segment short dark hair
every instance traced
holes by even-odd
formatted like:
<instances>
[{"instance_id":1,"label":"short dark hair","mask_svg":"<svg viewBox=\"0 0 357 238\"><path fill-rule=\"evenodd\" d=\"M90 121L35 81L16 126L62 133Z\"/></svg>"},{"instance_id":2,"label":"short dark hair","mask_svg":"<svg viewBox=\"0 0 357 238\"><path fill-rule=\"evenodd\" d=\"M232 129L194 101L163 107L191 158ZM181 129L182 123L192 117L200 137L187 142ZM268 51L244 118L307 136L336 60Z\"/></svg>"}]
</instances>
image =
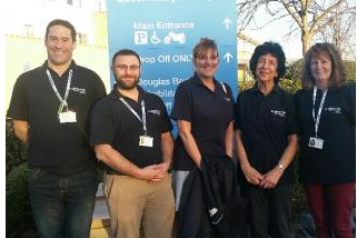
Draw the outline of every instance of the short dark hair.
<instances>
[{"instance_id":1,"label":"short dark hair","mask_svg":"<svg viewBox=\"0 0 357 238\"><path fill-rule=\"evenodd\" d=\"M198 58L201 53L210 49L211 49L217 52L217 57L218 55L218 48L216 43L214 40L207 38L201 38L200 40L195 46L192 53L193 53L193 57L194 59Z\"/></svg>"},{"instance_id":2,"label":"short dark hair","mask_svg":"<svg viewBox=\"0 0 357 238\"><path fill-rule=\"evenodd\" d=\"M346 84L346 75L342 60L340 53L334 45L330 43L324 42L326 43L317 43L310 48L307 52L304 57L304 68L301 80L302 80L302 84L304 88L311 88L315 85L316 81L312 74L311 69L311 59L316 56L320 54L325 54L330 58L332 66L331 71L331 75L329 81L329 86L336 87L340 87Z\"/></svg>"},{"instance_id":3,"label":"short dark hair","mask_svg":"<svg viewBox=\"0 0 357 238\"><path fill-rule=\"evenodd\" d=\"M283 77L285 75L286 69L285 62L286 64L286 59L285 54L280 45L280 44L274 42L268 41L269 42L264 42L263 44L256 47L254 52L250 60L249 65L251 71L255 79L257 79L256 72L255 73L256 70L259 58L264 55L270 54L277 58L277 76L274 80L275 83L278 83L279 79Z\"/></svg>"},{"instance_id":4,"label":"short dark hair","mask_svg":"<svg viewBox=\"0 0 357 238\"><path fill-rule=\"evenodd\" d=\"M49 33L49 29L54 26L59 25L68 28L71 32L71 36L74 43L76 41L76 37L77 33L74 26L68 21L60 19L54 19L56 20L52 20L47 26L46 30L45 39L47 39Z\"/></svg>"},{"instance_id":5,"label":"short dark hair","mask_svg":"<svg viewBox=\"0 0 357 238\"><path fill-rule=\"evenodd\" d=\"M135 51L128 49L122 49L118 51L117 51L112 58L112 65L114 65L116 58L120 56L130 56L130 55L134 56L138 59L139 63L139 67L141 65L141 61L139 55Z\"/></svg>"}]
</instances>

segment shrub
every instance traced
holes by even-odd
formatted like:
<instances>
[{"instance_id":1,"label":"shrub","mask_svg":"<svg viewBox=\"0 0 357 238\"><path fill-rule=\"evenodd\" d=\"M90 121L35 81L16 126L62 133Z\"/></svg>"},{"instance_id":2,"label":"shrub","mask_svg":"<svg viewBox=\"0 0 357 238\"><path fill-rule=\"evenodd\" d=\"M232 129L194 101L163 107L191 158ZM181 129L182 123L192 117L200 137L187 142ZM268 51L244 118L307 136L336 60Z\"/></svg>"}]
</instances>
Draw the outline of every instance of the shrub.
<instances>
[{"instance_id":1,"label":"shrub","mask_svg":"<svg viewBox=\"0 0 357 238\"><path fill-rule=\"evenodd\" d=\"M12 120L8 119L6 121L6 176L10 173L12 169L25 162L26 162L26 147L20 140L15 137L11 121Z\"/></svg>"},{"instance_id":2,"label":"shrub","mask_svg":"<svg viewBox=\"0 0 357 238\"><path fill-rule=\"evenodd\" d=\"M346 80L349 82L354 82L355 84L356 80L356 62L354 61L344 61L343 63L346 73Z\"/></svg>"},{"instance_id":3,"label":"shrub","mask_svg":"<svg viewBox=\"0 0 357 238\"><path fill-rule=\"evenodd\" d=\"M299 82L301 75L301 73L303 69L303 59L299 59L299 60L293 62L287 66L287 70L285 76L286 79L294 80L298 80Z\"/></svg>"},{"instance_id":4,"label":"shrub","mask_svg":"<svg viewBox=\"0 0 357 238\"><path fill-rule=\"evenodd\" d=\"M15 234L19 234L30 224L32 224L30 201L27 184L27 171L28 173L26 162L26 148L25 144L15 137L12 125L11 120L7 118L6 123L6 229L7 237L11 237Z\"/></svg>"},{"instance_id":5,"label":"shrub","mask_svg":"<svg viewBox=\"0 0 357 238\"><path fill-rule=\"evenodd\" d=\"M31 213L30 200L27 187L27 181L28 171L26 163L23 163L12 170L9 174L6 179L6 231L7 235L16 231L21 231L28 226L31 222Z\"/></svg>"}]
</instances>

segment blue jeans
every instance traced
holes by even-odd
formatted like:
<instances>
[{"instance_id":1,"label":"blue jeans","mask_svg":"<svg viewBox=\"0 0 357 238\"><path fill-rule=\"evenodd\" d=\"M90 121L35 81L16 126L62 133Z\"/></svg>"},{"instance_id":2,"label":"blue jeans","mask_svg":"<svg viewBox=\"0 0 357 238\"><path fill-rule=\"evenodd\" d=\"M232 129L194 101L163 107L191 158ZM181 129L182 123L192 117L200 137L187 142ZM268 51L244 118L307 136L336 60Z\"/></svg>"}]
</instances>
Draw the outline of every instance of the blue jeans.
<instances>
[{"instance_id":1,"label":"blue jeans","mask_svg":"<svg viewBox=\"0 0 357 238\"><path fill-rule=\"evenodd\" d=\"M97 180L97 173L96 169L91 169L69 176L64 176L56 175L40 169L29 169L29 190L33 216L39 236L42 238L68 238L72 237L81 238L88 238L90 233L90 228L95 202L95 196L98 187Z\"/></svg>"}]
</instances>

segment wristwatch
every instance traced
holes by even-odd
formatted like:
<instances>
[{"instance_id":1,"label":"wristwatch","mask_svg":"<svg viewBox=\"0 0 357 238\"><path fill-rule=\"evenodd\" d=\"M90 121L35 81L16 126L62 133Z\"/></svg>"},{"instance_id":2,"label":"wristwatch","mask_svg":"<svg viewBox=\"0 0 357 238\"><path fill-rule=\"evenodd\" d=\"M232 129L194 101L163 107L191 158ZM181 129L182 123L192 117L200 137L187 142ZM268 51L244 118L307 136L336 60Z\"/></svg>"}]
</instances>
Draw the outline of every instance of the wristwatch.
<instances>
[{"instance_id":1,"label":"wristwatch","mask_svg":"<svg viewBox=\"0 0 357 238\"><path fill-rule=\"evenodd\" d=\"M285 170L285 167L280 163L278 163L277 167L282 170Z\"/></svg>"}]
</instances>

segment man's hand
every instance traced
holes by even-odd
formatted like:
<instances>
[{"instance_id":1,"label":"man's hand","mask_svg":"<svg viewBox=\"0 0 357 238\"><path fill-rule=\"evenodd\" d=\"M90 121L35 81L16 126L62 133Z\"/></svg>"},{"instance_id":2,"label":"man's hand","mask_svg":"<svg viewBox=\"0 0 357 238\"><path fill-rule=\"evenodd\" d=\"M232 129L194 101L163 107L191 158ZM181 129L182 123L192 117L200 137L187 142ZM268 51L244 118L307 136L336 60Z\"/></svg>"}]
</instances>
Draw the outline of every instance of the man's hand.
<instances>
[{"instance_id":1,"label":"man's hand","mask_svg":"<svg viewBox=\"0 0 357 238\"><path fill-rule=\"evenodd\" d=\"M13 121L14 132L16 136L16 137L20 139L22 142L27 143L28 141L28 135L29 125L28 121L14 120Z\"/></svg>"},{"instance_id":2,"label":"man's hand","mask_svg":"<svg viewBox=\"0 0 357 238\"><path fill-rule=\"evenodd\" d=\"M157 182L160 181L168 175L168 172L167 172L170 166L170 163L166 162L162 162L164 163L158 164L156 168L158 173L155 176L151 181Z\"/></svg>"},{"instance_id":3,"label":"man's hand","mask_svg":"<svg viewBox=\"0 0 357 238\"><path fill-rule=\"evenodd\" d=\"M155 164L156 165L152 165L139 169L139 170L135 177L139 179L148 180L152 180L159 176L160 172L160 166Z\"/></svg>"},{"instance_id":4,"label":"man's hand","mask_svg":"<svg viewBox=\"0 0 357 238\"><path fill-rule=\"evenodd\" d=\"M265 189L275 188L275 187L279 181L283 173L283 170L276 167L277 168L275 168L271 170L267 173L263 175L263 179L260 182L259 186Z\"/></svg>"}]
</instances>

